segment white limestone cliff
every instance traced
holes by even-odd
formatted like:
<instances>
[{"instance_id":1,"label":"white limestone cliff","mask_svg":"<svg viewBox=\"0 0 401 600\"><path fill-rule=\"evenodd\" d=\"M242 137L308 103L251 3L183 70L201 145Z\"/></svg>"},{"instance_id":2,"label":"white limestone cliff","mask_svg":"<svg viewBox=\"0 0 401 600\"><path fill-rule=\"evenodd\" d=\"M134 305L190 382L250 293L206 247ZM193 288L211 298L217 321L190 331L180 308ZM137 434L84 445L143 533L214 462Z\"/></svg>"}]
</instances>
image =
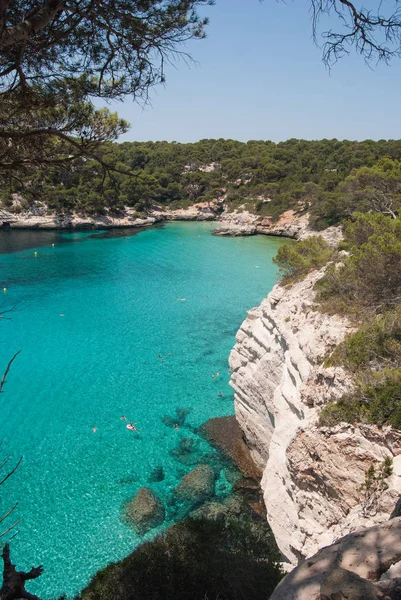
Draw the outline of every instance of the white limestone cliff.
<instances>
[{"instance_id":1,"label":"white limestone cliff","mask_svg":"<svg viewBox=\"0 0 401 600\"><path fill-rule=\"evenodd\" d=\"M324 274L320 271L312 273L304 280L288 288L277 285L259 307L251 310L237 334L237 342L230 356L231 384L235 392L235 407L237 419L244 433L255 462L263 469L262 486L268 519L280 549L288 561L293 564L347 533L382 522L388 518L401 492L401 435L387 427L381 430L374 426L342 424L334 428L318 428L317 423L321 405L339 397L353 386L351 379L341 367L324 368L323 361L352 328L346 319L320 312L315 303L314 283ZM369 465L379 466L387 455L393 459L394 472L380 489L369 495L362 488Z\"/></svg>"}]
</instances>

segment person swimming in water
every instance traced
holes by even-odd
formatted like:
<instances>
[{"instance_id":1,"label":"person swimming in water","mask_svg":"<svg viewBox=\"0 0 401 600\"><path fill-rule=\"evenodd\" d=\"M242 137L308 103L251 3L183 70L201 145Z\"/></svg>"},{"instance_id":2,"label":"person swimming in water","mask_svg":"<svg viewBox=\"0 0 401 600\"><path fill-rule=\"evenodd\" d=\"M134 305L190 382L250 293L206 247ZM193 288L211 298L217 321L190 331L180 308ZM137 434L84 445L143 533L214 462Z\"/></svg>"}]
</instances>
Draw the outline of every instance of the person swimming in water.
<instances>
[{"instance_id":1,"label":"person swimming in water","mask_svg":"<svg viewBox=\"0 0 401 600\"><path fill-rule=\"evenodd\" d=\"M127 429L132 430L138 433L140 433L139 431L132 422L131 420L127 425Z\"/></svg>"},{"instance_id":2,"label":"person swimming in water","mask_svg":"<svg viewBox=\"0 0 401 600\"><path fill-rule=\"evenodd\" d=\"M222 391L219 391L218 394L219 397L223 397L223 395Z\"/></svg>"},{"instance_id":3,"label":"person swimming in water","mask_svg":"<svg viewBox=\"0 0 401 600\"><path fill-rule=\"evenodd\" d=\"M94 433L97 432L97 427L95 426L91 428L93 429L92 430Z\"/></svg>"},{"instance_id":4,"label":"person swimming in water","mask_svg":"<svg viewBox=\"0 0 401 600\"><path fill-rule=\"evenodd\" d=\"M127 421L127 418L125 416L121 416L120 420L121 419L123 421Z\"/></svg>"}]
</instances>

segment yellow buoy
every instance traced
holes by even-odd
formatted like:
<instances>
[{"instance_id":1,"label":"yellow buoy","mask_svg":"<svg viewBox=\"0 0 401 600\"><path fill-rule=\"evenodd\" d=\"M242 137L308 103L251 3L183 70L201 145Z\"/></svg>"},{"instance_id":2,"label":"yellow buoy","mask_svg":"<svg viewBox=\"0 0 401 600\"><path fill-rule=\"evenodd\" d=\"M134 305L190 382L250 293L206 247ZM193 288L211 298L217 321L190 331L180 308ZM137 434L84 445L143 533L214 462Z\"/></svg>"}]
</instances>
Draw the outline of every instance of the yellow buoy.
<instances>
[{"instance_id":1,"label":"yellow buoy","mask_svg":"<svg viewBox=\"0 0 401 600\"><path fill-rule=\"evenodd\" d=\"M36 257L38 253L36 252L34 252L34 254Z\"/></svg>"},{"instance_id":2,"label":"yellow buoy","mask_svg":"<svg viewBox=\"0 0 401 600\"><path fill-rule=\"evenodd\" d=\"M52 243L52 247L56 246L54 245L56 244Z\"/></svg>"},{"instance_id":3,"label":"yellow buoy","mask_svg":"<svg viewBox=\"0 0 401 600\"><path fill-rule=\"evenodd\" d=\"M7 288L5 286L3 289L4 294L5 293L7 292Z\"/></svg>"}]
</instances>

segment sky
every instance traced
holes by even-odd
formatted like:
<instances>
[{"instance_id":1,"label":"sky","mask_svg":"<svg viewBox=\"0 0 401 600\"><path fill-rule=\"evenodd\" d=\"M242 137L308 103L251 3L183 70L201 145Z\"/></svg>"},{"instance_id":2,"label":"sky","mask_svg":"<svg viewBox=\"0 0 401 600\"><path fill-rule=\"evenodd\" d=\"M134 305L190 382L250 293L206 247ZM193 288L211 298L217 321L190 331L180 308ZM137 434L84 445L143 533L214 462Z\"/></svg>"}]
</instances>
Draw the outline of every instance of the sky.
<instances>
[{"instance_id":1,"label":"sky","mask_svg":"<svg viewBox=\"0 0 401 600\"><path fill-rule=\"evenodd\" d=\"M122 103L110 103L109 107L131 123L131 129L119 141L163 141L192 142L207 138L227 138L246 141L251 139L281 141L291 138L315 139L330 138L358 140L369 139L396 139L401 137L401 59L395 59L390 66L383 64L367 66L362 58L354 53L343 58L329 71L322 61L322 50L313 43L308 0L281 1L271 0L217 0L215 6L204 8L202 12L210 18L206 39L191 41L181 49L189 53L196 63L188 65L181 60L166 69L167 83L151 90L151 103L144 107L138 106L129 97Z\"/></svg>"}]
</instances>

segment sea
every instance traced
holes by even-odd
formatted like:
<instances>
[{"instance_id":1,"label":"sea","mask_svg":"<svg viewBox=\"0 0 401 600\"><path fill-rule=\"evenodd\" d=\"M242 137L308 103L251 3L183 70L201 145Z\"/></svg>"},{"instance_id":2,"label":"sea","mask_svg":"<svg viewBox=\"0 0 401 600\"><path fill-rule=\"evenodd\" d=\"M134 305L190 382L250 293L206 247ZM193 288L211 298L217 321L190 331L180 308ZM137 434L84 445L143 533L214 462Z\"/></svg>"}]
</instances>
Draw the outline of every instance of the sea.
<instances>
[{"instance_id":1,"label":"sea","mask_svg":"<svg viewBox=\"0 0 401 600\"><path fill-rule=\"evenodd\" d=\"M140 537L124 517L124 507L141 486L149 485L169 507L174 487L197 461L214 453L196 429L211 417L234 414L233 393L229 385L228 355L235 343L236 333L248 310L259 304L277 282L277 268L271 260L285 240L263 236L232 238L213 236L214 223L172 223L141 230L126 229L78 232L0 231L0 373L4 373L11 358L15 355L0 396L0 464L8 458L0 473L4 476L23 457L18 469L0 488L0 516L19 503L10 516L1 524L4 530L18 522L2 539L11 538L11 556L18 569L29 570L32 565L44 565L44 574L26 587L43 598L74 597L100 568L127 555L144 540L150 539L178 517L169 509L164 525ZM229 494L230 484L223 469L217 483L218 494ZM163 467L164 481L148 483L153 469ZM193 460L182 459L183 452L195 454ZM130 421L138 431L126 429Z\"/></svg>"}]
</instances>

